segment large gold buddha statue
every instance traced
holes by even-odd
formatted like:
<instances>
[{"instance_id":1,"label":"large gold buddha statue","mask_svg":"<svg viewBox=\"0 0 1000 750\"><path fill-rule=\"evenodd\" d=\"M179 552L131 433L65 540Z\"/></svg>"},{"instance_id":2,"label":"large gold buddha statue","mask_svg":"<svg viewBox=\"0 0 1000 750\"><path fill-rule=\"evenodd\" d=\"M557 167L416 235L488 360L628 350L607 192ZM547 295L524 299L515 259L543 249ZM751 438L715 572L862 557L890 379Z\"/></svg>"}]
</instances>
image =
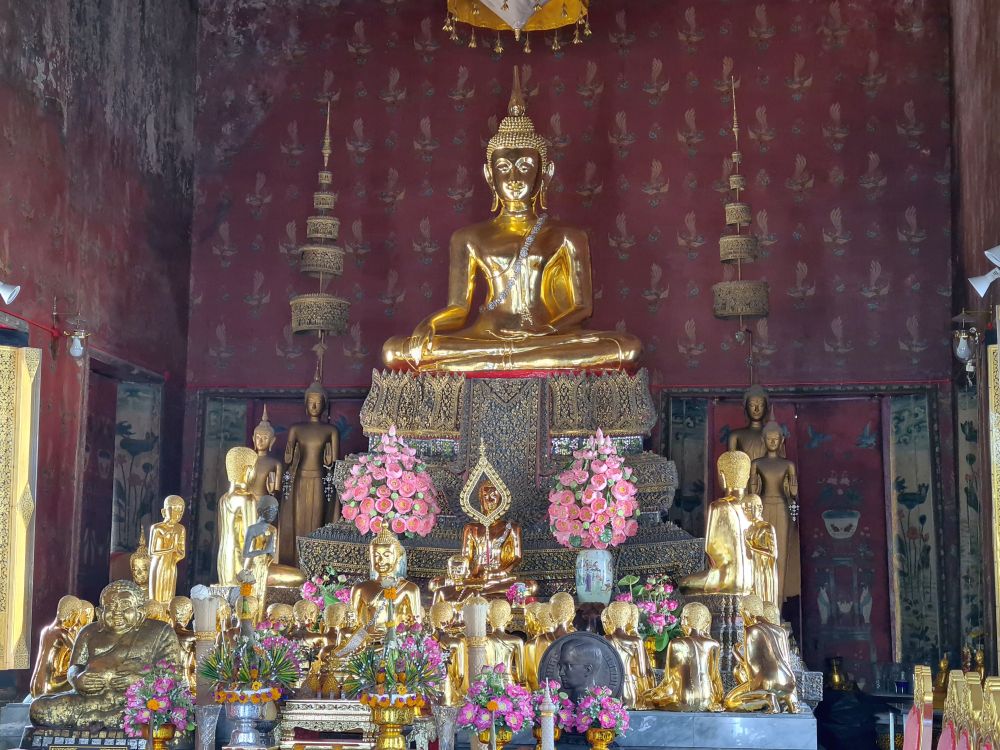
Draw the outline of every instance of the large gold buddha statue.
<instances>
[{"instance_id":1,"label":"large gold buddha statue","mask_svg":"<svg viewBox=\"0 0 1000 750\"><path fill-rule=\"evenodd\" d=\"M76 638L68 670L69 690L55 695L38 697L31 705L30 716L32 724L49 727L88 728L94 726L117 728L121 726L127 688L140 677L143 667L164 660L175 665L183 665L184 659L178 639L171 624L146 618L144 608L146 596L143 590L132 581L118 580L105 587L100 596L101 620L84 628Z\"/></svg>"},{"instance_id":2,"label":"large gold buddha statue","mask_svg":"<svg viewBox=\"0 0 1000 750\"><path fill-rule=\"evenodd\" d=\"M537 133L526 111L515 66L513 89L508 112L487 147L484 174L493 195L495 218L457 230L451 239L447 306L421 321L410 336L391 337L383 347L383 361L389 368L442 371L514 370L580 368L619 369L636 363L642 349L637 337L614 331L589 331L582 327L593 309L590 251L586 232L537 213L545 208L545 194L555 172L544 137ZM472 307L482 284L485 288L478 311Z\"/></svg>"}]
</instances>

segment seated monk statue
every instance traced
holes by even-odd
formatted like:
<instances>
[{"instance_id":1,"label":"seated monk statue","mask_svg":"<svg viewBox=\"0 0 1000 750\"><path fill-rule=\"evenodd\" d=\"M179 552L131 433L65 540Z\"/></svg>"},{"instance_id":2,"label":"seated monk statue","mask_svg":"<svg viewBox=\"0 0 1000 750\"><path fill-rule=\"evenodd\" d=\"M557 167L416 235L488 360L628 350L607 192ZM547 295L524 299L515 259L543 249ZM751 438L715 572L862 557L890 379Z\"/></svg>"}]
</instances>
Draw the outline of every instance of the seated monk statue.
<instances>
[{"instance_id":1,"label":"seated monk statue","mask_svg":"<svg viewBox=\"0 0 1000 750\"><path fill-rule=\"evenodd\" d=\"M431 579L428 586L429 590L432 594L432 605L440 601L446 601L452 604L459 614L467 599L479 593L480 587L469 581L469 561L464 555L453 555L448 558L446 565L448 574Z\"/></svg>"},{"instance_id":2,"label":"seated monk statue","mask_svg":"<svg viewBox=\"0 0 1000 750\"><path fill-rule=\"evenodd\" d=\"M523 560L521 526L501 517L487 528L482 523L470 522L463 527L462 538L462 554L468 562L469 574L466 584L477 587L481 596L488 598L505 597L510 586L519 580L527 586L529 596L536 592L538 584L534 581L516 578L515 572ZM479 488L478 494L482 513L488 517L501 505L501 497L496 487L490 481L484 481Z\"/></svg>"},{"instance_id":3,"label":"seated monk statue","mask_svg":"<svg viewBox=\"0 0 1000 750\"><path fill-rule=\"evenodd\" d=\"M710 636L711 613L703 603L689 602L681 609L680 624L683 635L670 640L668 645L662 682L643 696L649 706L665 710L685 712L723 711L724 690L720 670L720 643Z\"/></svg>"},{"instance_id":4,"label":"seated monk statue","mask_svg":"<svg viewBox=\"0 0 1000 750\"><path fill-rule=\"evenodd\" d=\"M621 369L634 365L642 350L638 338L618 331L589 331L582 326L592 315L593 301L590 251L586 231L536 212L545 209L546 192L555 172L545 138L537 133L526 111L516 68L508 113L487 146L484 173L498 213L495 218L457 230L450 240L447 306L421 321L411 335L390 338L383 347L383 361L388 368L455 372L489 370L578 369ZM479 291L484 301L477 311L473 305Z\"/></svg>"},{"instance_id":5,"label":"seated monk statue","mask_svg":"<svg viewBox=\"0 0 1000 750\"><path fill-rule=\"evenodd\" d=\"M412 582L396 576L397 567L404 550L397 537L384 526L369 544L369 558L373 579L356 584L351 589L350 606L359 629L364 631L369 642L381 642L388 628L402 623L422 622L423 614L419 588Z\"/></svg>"},{"instance_id":6,"label":"seated monk statue","mask_svg":"<svg viewBox=\"0 0 1000 750\"><path fill-rule=\"evenodd\" d=\"M779 713L783 707L789 714L797 711L797 688L796 679L789 662L786 636L781 627L767 622L763 615L763 603L757 594L749 594L742 599L740 609L744 625L744 642L733 649L737 664L733 674L737 684L725 697L725 709L732 711L764 711L770 713Z\"/></svg>"},{"instance_id":7,"label":"seated monk statue","mask_svg":"<svg viewBox=\"0 0 1000 750\"><path fill-rule=\"evenodd\" d=\"M729 451L720 455L717 464L721 486L727 494L710 504L708 512L705 536L705 554L708 566L705 570L681 578L680 586L682 593L719 593L741 595L750 593L754 586L754 562L752 553L746 542L746 536L752 525L743 507L746 487L750 477L750 457L739 451Z\"/></svg>"},{"instance_id":8,"label":"seated monk statue","mask_svg":"<svg viewBox=\"0 0 1000 750\"><path fill-rule=\"evenodd\" d=\"M30 693L33 698L65 691L69 688L67 675L75 637L76 625L81 618L82 602L76 596L66 595L58 601L55 619L43 628L39 637L39 648L30 682Z\"/></svg>"},{"instance_id":9,"label":"seated monk statue","mask_svg":"<svg viewBox=\"0 0 1000 750\"><path fill-rule=\"evenodd\" d=\"M68 681L71 689L62 693L38 698L30 705L31 722L37 726L75 728L120 728L122 724L126 689L141 677L141 670L146 666L164 660L176 666L183 665L184 659L178 639L171 624L144 617L145 592L132 581L118 580L105 587L100 596L101 616L99 621L85 627L79 634L75 642L68 671Z\"/></svg>"}]
</instances>

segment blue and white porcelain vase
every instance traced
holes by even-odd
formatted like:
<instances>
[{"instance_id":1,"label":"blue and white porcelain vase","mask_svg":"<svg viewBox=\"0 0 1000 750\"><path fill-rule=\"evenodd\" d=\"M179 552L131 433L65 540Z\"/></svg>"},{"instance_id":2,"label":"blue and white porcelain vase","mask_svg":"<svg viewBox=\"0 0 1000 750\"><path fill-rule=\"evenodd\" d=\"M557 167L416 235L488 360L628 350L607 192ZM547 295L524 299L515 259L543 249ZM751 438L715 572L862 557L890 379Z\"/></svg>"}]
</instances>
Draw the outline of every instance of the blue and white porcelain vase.
<instances>
[{"instance_id":1,"label":"blue and white porcelain vase","mask_svg":"<svg viewBox=\"0 0 1000 750\"><path fill-rule=\"evenodd\" d=\"M577 601L581 603L602 603L606 605L610 602L614 586L614 571L613 556L610 550L592 549L582 549L577 553L575 574L577 595Z\"/></svg>"}]
</instances>

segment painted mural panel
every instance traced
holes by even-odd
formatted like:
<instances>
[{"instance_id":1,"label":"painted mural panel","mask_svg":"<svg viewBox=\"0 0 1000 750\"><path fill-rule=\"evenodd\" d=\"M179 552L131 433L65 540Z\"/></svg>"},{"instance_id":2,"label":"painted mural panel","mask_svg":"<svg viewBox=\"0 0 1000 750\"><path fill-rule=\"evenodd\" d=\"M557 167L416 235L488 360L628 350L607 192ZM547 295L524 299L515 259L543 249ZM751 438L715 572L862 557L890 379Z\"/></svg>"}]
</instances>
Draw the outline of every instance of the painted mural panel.
<instances>
[{"instance_id":1,"label":"painted mural panel","mask_svg":"<svg viewBox=\"0 0 1000 750\"><path fill-rule=\"evenodd\" d=\"M981 525L981 504L984 499L977 466L981 458L979 437L980 433L979 398L976 386L956 389L957 421L959 429L956 436L959 496L959 544L961 587L961 635L966 636L972 633L982 633L984 624L982 542Z\"/></svg>"},{"instance_id":2,"label":"painted mural panel","mask_svg":"<svg viewBox=\"0 0 1000 750\"><path fill-rule=\"evenodd\" d=\"M709 452L708 439L708 400L703 398L671 398L668 416L667 456L676 463L680 484L675 495L674 502L669 512L669 519L695 537L703 536L705 523L705 509L711 500L706 499L706 470L714 475L714 470L708 467L705 455Z\"/></svg>"},{"instance_id":3,"label":"painted mural panel","mask_svg":"<svg viewBox=\"0 0 1000 750\"><path fill-rule=\"evenodd\" d=\"M160 441L162 388L157 384L119 383L117 396L113 512L111 523L111 554L135 551L139 536L146 533L150 525L160 520Z\"/></svg>"}]
</instances>

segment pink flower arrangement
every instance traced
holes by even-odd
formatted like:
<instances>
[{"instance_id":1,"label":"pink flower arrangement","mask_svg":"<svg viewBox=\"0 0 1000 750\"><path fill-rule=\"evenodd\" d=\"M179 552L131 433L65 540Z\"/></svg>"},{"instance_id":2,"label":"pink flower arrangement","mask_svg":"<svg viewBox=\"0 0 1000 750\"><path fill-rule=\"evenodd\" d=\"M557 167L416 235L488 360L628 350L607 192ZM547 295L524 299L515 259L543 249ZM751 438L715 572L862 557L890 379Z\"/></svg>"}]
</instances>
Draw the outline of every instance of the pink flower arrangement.
<instances>
[{"instance_id":1,"label":"pink flower arrangement","mask_svg":"<svg viewBox=\"0 0 1000 750\"><path fill-rule=\"evenodd\" d=\"M372 452L361 455L345 481L341 496L342 514L345 520L354 523L359 532L377 534L385 525L394 533L410 537L427 535L433 528L440 510L434 485L425 463L416 457L416 451L397 435L393 425Z\"/></svg>"},{"instance_id":2,"label":"pink flower arrangement","mask_svg":"<svg viewBox=\"0 0 1000 750\"><path fill-rule=\"evenodd\" d=\"M618 454L613 441L599 430L596 434L588 438L583 448L573 452L573 460L555 479L553 488L549 494L549 514L550 528L556 540L564 546L576 549L585 548L606 549L620 544L637 533L639 509L636 485L631 481L632 471Z\"/></svg>"},{"instance_id":3,"label":"pink flower arrangement","mask_svg":"<svg viewBox=\"0 0 1000 750\"><path fill-rule=\"evenodd\" d=\"M528 589L525 583L520 582L516 582L509 587L506 592L506 598L512 606L522 606L527 602L528 594Z\"/></svg>"},{"instance_id":4,"label":"pink flower arrangement","mask_svg":"<svg viewBox=\"0 0 1000 750\"><path fill-rule=\"evenodd\" d=\"M532 693L532 706L534 722L539 725L541 721L541 707L545 699L545 686L549 686L550 698L555 707L554 714L554 725L564 731L574 731L576 724L575 706L567 693L560 691L561 685L557 680L542 680L540 688Z\"/></svg>"},{"instance_id":5,"label":"pink flower arrangement","mask_svg":"<svg viewBox=\"0 0 1000 750\"><path fill-rule=\"evenodd\" d=\"M314 576L304 582L301 588L302 598L315 603L323 611L325 607L336 602L349 603L351 587L346 575L339 573L331 566L327 566L323 574Z\"/></svg>"},{"instance_id":6,"label":"pink flower arrangement","mask_svg":"<svg viewBox=\"0 0 1000 750\"><path fill-rule=\"evenodd\" d=\"M155 730L172 723L178 733L194 731L194 699L186 679L179 667L163 660L154 665L143 668L142 677L128 687L125 694L126 704L123 720L123 728L127 736L134 738L142 738L144 724Z\"/></svg>"},{"instance_id":7,"label":"pink flower arrangement","mask_svg":"<svg viewBox=\"0 0 1000 750\"><path fill-rule=\"evenodd\" d=\"M480 673L479 678L470 684L466 701L459 711L457 720L459 728L468 728L478 732L489 731L492 726L498 729L507 729L514 733L533 725L534 712L531 693L524 687L509 682L503 663L493 667L485 666Z\"/></svg>"},{"instance_id":8,"label":"pink flower arrangement","mask_svg":"<svg viewBox=\"0 0 1000 750\"><path fill-rule=\"evenodd\" d=\"M575 732L584 733L591 728L609 729L614 731L619 737L629 730L629 716L621 701L613 698L609 687L597 686L588 689L577 704L575 714Z\"/></svg>"},{"instance_id":9,"label":"pink flower arrangement","mask_svg":"<svg viewBox=\"0 0 1000 750\"><path fill-rule=\"evenodd\" d=\"M665 649L670 639L677 636L680 631L679 617L676 613L680 606L673 581L665 574L647 576L645 581L634 575L625 576L618 583L619 587L627 588L627 592L615 596L615 600L634 602L639 609L640 617L638 631L644 638L651 637L656 639L655 647L658 652Z\"/></svg>"}]
</instances>

